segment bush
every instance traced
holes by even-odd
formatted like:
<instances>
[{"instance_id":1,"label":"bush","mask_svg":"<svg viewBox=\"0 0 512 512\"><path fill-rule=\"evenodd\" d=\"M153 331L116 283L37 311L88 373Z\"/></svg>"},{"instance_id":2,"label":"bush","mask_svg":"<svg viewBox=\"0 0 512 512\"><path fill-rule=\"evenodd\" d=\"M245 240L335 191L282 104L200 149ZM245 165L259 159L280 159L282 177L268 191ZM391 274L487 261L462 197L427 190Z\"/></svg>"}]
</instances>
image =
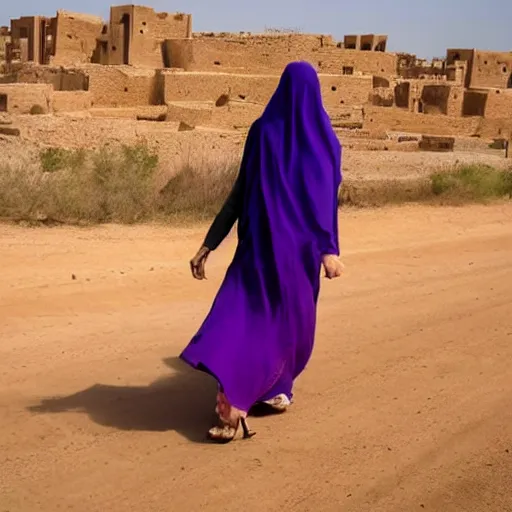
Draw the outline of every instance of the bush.
<instances>
[{"instance_id":1,"label":"bush","mask_svg":"<svg viewBox=\"0 0 512 512\"><path fill-rule=\"evenodd\" d=\"M132 146L104 147L96 151L72 150L50 148L40 152L40 165L20 169L0 168L0 217L29 221L44 220L69 223L102 223L106 222L133 223L159 217L174 220L210 220L219 210L230 192L239 170L240 160L231 154L214 160L195 153L180 162L163 187L157 192L158 156L143 144ZM343 206L376 206L413 202L443 202L460 203L501 198L507 195L512 198L512 170L501 170L481 165L470 165L432 174L430 177L404 180L384 180L344 181L339 193L339 204Z\"/></svg>"},{"instance_id":2,"label":"bush","mask_svg":"<svg viewBox=\"0 0 512 512\"><path fill-rule=\"evenodd\" d=\"M21 170L3 166L0 170L0 216L4 218L10 218L21 220L36 219L41 208L43 207L48 190L47 184L44 179L42 173L36 168L31 167Z\"/></svg>"},{"instance_id":3,"label":"bush","mask_svg":"<svg viewBox=\"0 0 512 512\"><path fill-rule=\"evenodd\" d=\"M84 167L86 160L86 153L84 149L73 150L69 150L61 148L48 148L41 151L39 157L41 168L43 172L56 172L65 169L74 170Z\"/></svg>"},{"instance_id":4,"label":"bush","mask_svg":"<svg viewBox=\"0 0 512 512\"><path fill-rule=\"evenodd\" d=\"M158 156L150 151L145 145L138 145L133 147L123 146L117 150L103 148L93 156L92 167L90 171L90 187L96 198L100 212L100 217L102 221L130 223L149 218L154 212L154 180L158 164Z\"/></svg>"},{"instance_id":5,"label":"bush","mask_svg":"<svg viewBox=\"0 0 512 512\"><path fill-rule=\"evenodd\" d=\"M483 201L495 198L500 198L507 195L512 196L512 171L508 170L503 170L484 165L470 165L461 167L449 172L439 172L432 175L431 180L432 192L434 196L443 197L457 201Z\"/></svg>"},{"instance_id":6,"label":"bush","mask_svg":"<svg viewBox=\"0 0 512 512\"><path fill-rule=\"evenodd\" d=\"M88 155L83 150L73 151L56 148L45 149L40 155L40 168L35 168L19 170L6 167L0 169L0 216L26 220L49 219L67 223L85 222L92 223L107 222L133 223L153 216L155 203L154 182L159 157L142 144L134 147L103 148Z\"/></svg>"},{"instance_id":7,"label":"bush","mask_svg":"<svg viewBox=\"0 0 512 512\"><path fill-rule=\"evenodd\" d=\"M191 217L202 220L212 217L219 211L231 190L239 171L240 161L235 158L231 158L212 160L203 160L195 161L189 157L186 161L182 162L176 172L162 189L159 195L159 211L166 216L175 217Z\"/></svg>"}]
</instances>

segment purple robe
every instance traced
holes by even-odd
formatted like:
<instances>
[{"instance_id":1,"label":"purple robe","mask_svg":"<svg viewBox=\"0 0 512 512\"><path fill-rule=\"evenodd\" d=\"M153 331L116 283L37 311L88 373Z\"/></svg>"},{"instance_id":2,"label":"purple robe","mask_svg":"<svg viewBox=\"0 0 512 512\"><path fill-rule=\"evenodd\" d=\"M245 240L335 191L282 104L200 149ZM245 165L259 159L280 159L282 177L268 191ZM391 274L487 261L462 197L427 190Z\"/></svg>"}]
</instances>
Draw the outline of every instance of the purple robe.
<instances>
[{"instance_id":1,"label":"purple robe","mask_svg":"<svg viewBox=\"0 0 512 512\"><path fill-rule=\"evenodd\" d=\"M208 316L199 331L181 355L182 359L195 368L208 372L216 378L230 403L246 412L256 403L284 393L291 399L293 381L304 369L311 356L314 340L322 255L330 254L339 255L337 204L338 189L341 182L341 147L322 103L319 79L313 67L304 62L294 62L286 67L278 87L262 115L251 127L246 143L240 173L243 190L243 204L238 222L238 245L234 257Z\"/></svg>"}]
</instances>

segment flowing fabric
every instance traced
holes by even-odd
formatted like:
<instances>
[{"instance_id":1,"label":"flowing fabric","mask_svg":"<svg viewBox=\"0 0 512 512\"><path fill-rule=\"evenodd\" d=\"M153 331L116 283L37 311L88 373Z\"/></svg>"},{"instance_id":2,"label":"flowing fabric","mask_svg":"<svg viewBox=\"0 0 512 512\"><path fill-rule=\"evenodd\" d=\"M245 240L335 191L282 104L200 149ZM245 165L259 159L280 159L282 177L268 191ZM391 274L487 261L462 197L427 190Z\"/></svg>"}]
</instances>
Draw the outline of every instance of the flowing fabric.
<instances>
[{"instance_id":1,"label":"flowing fabric","mask_svg":"<svg viewBox=\"0 0 512 512\"><path fill-rule=\"evenodd\" d=\"M182 353L181 358L195 368L208 372L217 379L231 405L246 412L258 401L267 400L283 392L291 399L294 379L303 371L311 356L314 340L322 255L330 254L339 255L337 209L337 194L341 179L341 147L323 106L319 81L316 71L308 63L297 62L287 65L278 87L262 115L251 127L246 143L239 176L244 190L243 206L238 221L238 247L210 312L199 331Z\"/></svg>"}]
</instances>

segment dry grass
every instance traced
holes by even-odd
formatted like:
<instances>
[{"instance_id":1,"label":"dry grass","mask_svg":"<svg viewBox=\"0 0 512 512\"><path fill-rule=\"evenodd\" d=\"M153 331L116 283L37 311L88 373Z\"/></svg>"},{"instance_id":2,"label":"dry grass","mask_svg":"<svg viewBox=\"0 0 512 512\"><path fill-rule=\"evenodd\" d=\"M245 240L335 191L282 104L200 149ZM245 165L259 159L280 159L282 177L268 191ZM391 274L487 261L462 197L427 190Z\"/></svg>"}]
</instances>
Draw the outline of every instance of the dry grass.
<instances>
[{"instance_id":1,"label":"dry grass","mask_svg":"<svg viewBox=\"0 0 512 512\"><path fill-rule=\"evenodd\" d=\"M203 220L211 218L218 212L230 192L238 173L240 163L238 159L230 156L220 160L216 159L204 158L200 155L196 158L190 155L179 163L173 174L159 193L158 202L158 210L161 215L172 220Z\"/></svg>"},{"instance_id":2,"label":"dry grass","mask_svg":"<svg viewBox=\"0 0 512 512\"><path fill-rule=\"evenodd\" d=\"M159 158L144 146L121 146L116 148L106 148L87 154L81 151L72 151L60 149L51 149L41 152L39 164L29 168L15 169L7 167L0 168L0 217L30 221L49 221L65 223L95 223L108 222L131 223L151 218L155 212L154 181Z\"/></svg>"},{"instance_id":3,"label":"dry grass","mask_svg":"<svg viewBox=\"0 0 512 512\"><path fill-rule=\"evenodd\" d=\"M40 162L28 168L15 169L8 167L0 167L0 218L32 222L87 224L111 222L132 223L156 219L177 222L211 219L217 213L232 187L238 171L239 160L232 156L214 160L201 154L189 155L165 175L159 170L158 157L146 145L106 147L93 152L50 148L40 152ZM512 195L512 170L504 171L481 165L470 165L435 173L427 178L417 178L406 180L368 180L355 182L345 181L340 190L340 206L371 207L410 202L422 202L458 204L487 201Z\"/></svg>"}]
</instances>

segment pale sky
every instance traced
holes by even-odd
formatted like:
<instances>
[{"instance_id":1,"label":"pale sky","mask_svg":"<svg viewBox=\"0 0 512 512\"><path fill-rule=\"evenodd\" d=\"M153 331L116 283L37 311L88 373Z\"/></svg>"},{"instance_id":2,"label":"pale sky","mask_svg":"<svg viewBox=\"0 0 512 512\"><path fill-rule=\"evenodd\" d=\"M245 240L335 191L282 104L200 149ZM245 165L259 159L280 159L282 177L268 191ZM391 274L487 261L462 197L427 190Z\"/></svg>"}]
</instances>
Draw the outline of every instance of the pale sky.
<instances>
[{"instance_id":1,"label":"pale sky","mask_svg":"<svg viewBox=\"0 0 512 512\"><path fill-rule=\"evenodd\" d=\"M372 33L388 34L389 38L388 51L402 51L416 54L420 57L444 56L447 48L477 48L485 50L512 51L512 0L351 0L137 0L137 4L150 6L160 11L193 13L193 31L243 31L262 32L266 27L299 29L304 32L331 34L341 40L345 34ZM62 9L99 15L108 20L109 2L104 0L0 0L0 25L8 25L9 19L27 15L54 15L57 9Z\"/></svg>"}]
</instances>

